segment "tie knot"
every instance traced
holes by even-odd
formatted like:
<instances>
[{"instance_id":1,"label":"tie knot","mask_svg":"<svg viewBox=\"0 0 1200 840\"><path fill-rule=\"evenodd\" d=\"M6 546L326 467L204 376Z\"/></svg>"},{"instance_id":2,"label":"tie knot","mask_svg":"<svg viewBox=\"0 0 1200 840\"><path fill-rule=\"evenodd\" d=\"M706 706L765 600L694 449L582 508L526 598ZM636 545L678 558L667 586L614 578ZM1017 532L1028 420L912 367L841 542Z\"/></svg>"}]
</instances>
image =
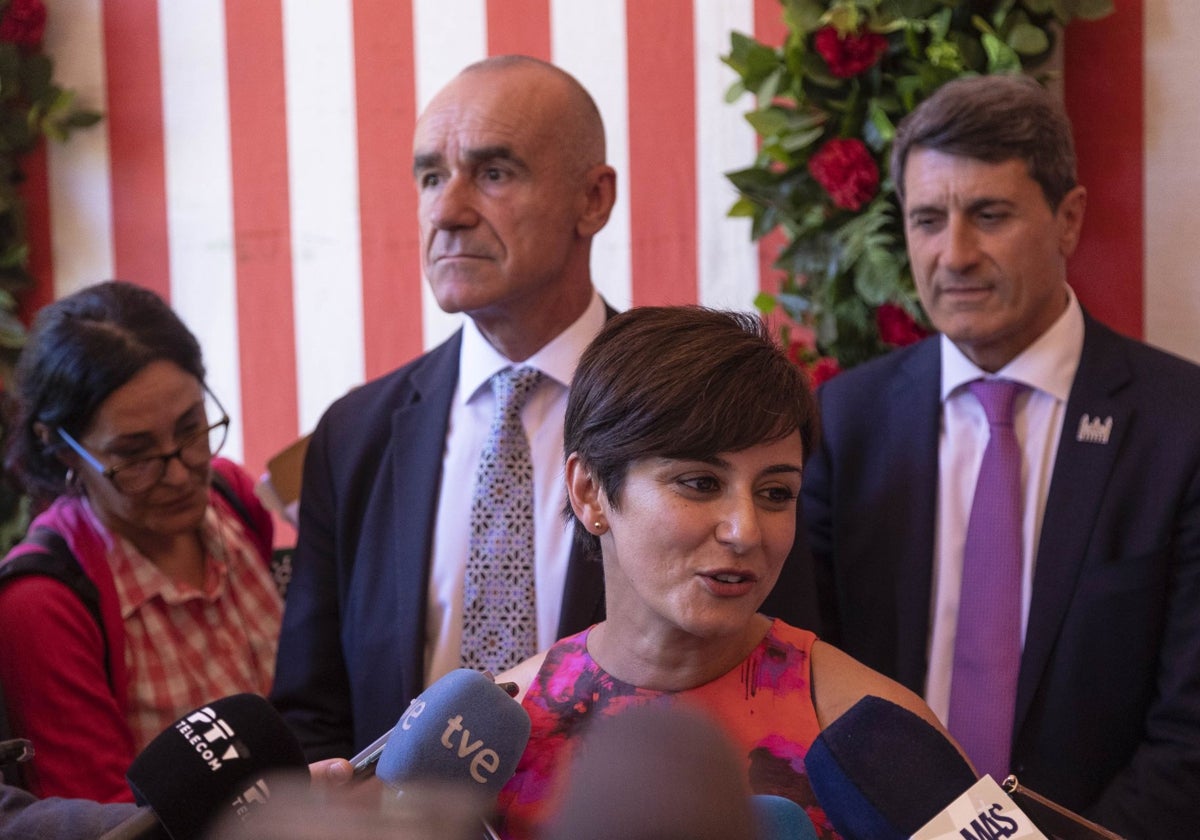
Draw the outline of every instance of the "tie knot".
<instances>
[{"instance_id":1,"label":"tie knot","mask_svg":"<svg viewBox=\"0 0 1200 840\"><path fill-rule=\"evenodd\" d=\"M981 404L986 414L989 425L1011 425L1013 420L1013 406L1017 395L1029 387L1013 380L1001 379L979 379L969 383L968 388Z\"/></svg>"},{"instance_id":2,"label":"tie knot","mask_svg":"<svg viewBox=\"0 0 1200 840\"><path fill-rule=\"evenodd\" d=\"M492 387L497 403L496 414L507 417L518 415L532 392L543 377L542 371L529 367L508 368L494 374L491 380Z\"/></svg>"}]
</instances>

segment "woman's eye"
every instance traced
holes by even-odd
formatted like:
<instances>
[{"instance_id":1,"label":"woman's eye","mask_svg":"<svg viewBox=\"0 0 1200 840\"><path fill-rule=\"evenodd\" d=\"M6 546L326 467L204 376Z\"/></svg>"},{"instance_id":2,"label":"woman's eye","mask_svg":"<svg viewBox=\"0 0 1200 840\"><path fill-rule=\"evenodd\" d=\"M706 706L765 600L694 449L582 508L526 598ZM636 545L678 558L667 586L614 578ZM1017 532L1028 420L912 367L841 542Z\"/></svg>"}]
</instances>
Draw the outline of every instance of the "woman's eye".
<instances>
[{"instance_id":1,"label":"woman's eye","mask_svg":"<svg viewBox=\"0 0 1200 840\"><path fill-rule=\"evenodd\" d=\"M719 489L719 482L714 477L708 476L700 476L681 479L681 483L694 490L702 492L711 492Z\"/></svg>"},{"instance_id":2,"label":"woman's eye","mask_svg":"<svg viewBox=\"0 0 1200 840\"><path fill-rule=\"evenodd\" d=\"M787 487L770 487L764 491L764 495L772 502L781 504L790 502L796 499L798 494Z\"/></svg>"}]
</instances>

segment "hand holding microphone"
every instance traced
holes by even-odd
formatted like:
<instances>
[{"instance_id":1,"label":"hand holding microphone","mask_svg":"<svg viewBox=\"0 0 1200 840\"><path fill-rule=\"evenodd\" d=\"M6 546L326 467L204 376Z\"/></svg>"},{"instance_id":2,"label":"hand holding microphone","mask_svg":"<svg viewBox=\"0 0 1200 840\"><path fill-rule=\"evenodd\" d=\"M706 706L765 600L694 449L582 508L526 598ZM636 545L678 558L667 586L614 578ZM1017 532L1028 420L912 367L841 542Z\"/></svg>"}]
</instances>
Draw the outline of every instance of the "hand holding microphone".
<instances>
[{"instance_id":1,"label":"hand holding microphone","mask_svg":"<svg viewBox=\"0 0 1200 840\"><path fill-rule=\"evenodd\" d=\"M435 682L412 701L395 725L351 760L356 781L375 777L395 793L380 804L371 830L387 831L407 838L476 838L493 808L496 794L512 776L529 738L531 724L528 714L513 698L515 685L495 683L489 675L469 669L456 669ZM354 786L364 793L368 786Z\"/></svg>"},{"instance_id":2,"label":"hand holding microphone","mask_svg":"<svg viewBox=\"0 0 1200 840\"><path fill-rule=\"evenodd\" d=\"M481 672L462 667L442 677L413 700L390 733L380 752L375 773L389 787L400 790L412 783L443 783L461 786L484 795L494 796L513 774L529 739L531 723L528 715L503 687Z\"/></svg>"}]
</instances>

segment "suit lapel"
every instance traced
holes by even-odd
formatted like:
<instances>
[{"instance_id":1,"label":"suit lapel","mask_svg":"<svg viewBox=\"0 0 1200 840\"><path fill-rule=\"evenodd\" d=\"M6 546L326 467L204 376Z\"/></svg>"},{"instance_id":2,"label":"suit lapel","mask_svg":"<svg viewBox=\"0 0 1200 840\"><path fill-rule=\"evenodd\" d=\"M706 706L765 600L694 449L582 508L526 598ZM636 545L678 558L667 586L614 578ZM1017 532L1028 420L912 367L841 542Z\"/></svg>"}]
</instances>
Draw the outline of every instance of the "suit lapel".
<instances>
[{"instance_id":1,"label":"suit lapel","mask_svg":"<svg viewBox=\"0 0 1200 840\"><path fill-rule=\"evenodd\" d=\"M461 331L429 354L425 364L414 370L407 385L397 396L396 407L391 416L390 471L393 495L387 500L388 514L391 518L390 549L397 586L394 603L395 615L405 616L401 623L414 629L418 641L424 634L431 550L441 478L443 453L451 403L457 382ZM423 653L423 644L411 646Z\"/></svg>"},{"instance_id":2,"label":"suit lapel","mask_svg":"<svg viewBox=\"0 0 1200 840\"><path fill-rule=\"evenodd\" d=\"M879 468L897 472L895 480L904 511L895 514L883 511L877 525L908 528L890 539L895 555L897 679L904 684L922 692L926 668L938 484L938 444L941 411L940 396L940 340L934 337L920 345L900 368L898 376L892 377L887 390L886 413L880 415L889 428L880 431L881 436L895 447Z\"/></svg>"},{"instance_id":3,"label":"suit lapel","mask_svg":"<svg viewBox=\"0 0 1200 840\"><path fill-rule=\"evenodd\" d=\"M1132 376L1117 335L1085 315L1085 338L1080 362L1067 402L1064 420L1042 524L1018 688L1016 723L1018 728L1025 718L1051 654L1076 585L1110 475L1132 420L1133 407L1118 397ZM1112 426L1105 443L1079 437L1083 416Z\"/></svg>"}]
</instances>

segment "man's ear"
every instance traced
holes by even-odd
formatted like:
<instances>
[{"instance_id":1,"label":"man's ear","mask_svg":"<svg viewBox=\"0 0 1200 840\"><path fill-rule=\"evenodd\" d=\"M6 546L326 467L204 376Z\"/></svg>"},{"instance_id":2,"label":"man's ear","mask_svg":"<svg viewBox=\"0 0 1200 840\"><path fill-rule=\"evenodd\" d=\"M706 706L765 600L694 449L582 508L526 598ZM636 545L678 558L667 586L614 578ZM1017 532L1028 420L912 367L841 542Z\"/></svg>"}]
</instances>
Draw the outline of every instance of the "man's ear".
<instances>
[{"instance_id":1,"label":"man's ear","mask_svg":"<svg viewBox=\"0 0 1200 840\"><path fill-rule=\"evenodd\" d=\"M1079 241L1086 205L1087 194L1084 186L1077 185L1064 196L1055 214L1059 230L1059 251L1064 259L1072 255Z\"/></svg>"},{"instance_id":2,"label":"man's ear","mask_svg":"<svg viewBox=\"0 0 1200 840\"><path fill-rule=\"evenodd\" d=\"M616 196L616 174L613 168L605 164L599 164L592 167L585 176L586 184L585 192L586 202L584 209L576 224L576 232L583 237L592 237L606 225L615 204Z\"/></svg>"},{"instance_id":3,"label":"man's ear","mask_svg":"<svg viewBox=\"0 0 1200 840\"><path fill-rule=\"evenodd\" d=\"M573 512L588 531L597 533L596 523L602 523L607 529L607 517L604 504L606 500L602 489L589 468L581 459L578 453L574 452L566 459L565 472L568 497Z\"/></svg>"}]
</instances>

